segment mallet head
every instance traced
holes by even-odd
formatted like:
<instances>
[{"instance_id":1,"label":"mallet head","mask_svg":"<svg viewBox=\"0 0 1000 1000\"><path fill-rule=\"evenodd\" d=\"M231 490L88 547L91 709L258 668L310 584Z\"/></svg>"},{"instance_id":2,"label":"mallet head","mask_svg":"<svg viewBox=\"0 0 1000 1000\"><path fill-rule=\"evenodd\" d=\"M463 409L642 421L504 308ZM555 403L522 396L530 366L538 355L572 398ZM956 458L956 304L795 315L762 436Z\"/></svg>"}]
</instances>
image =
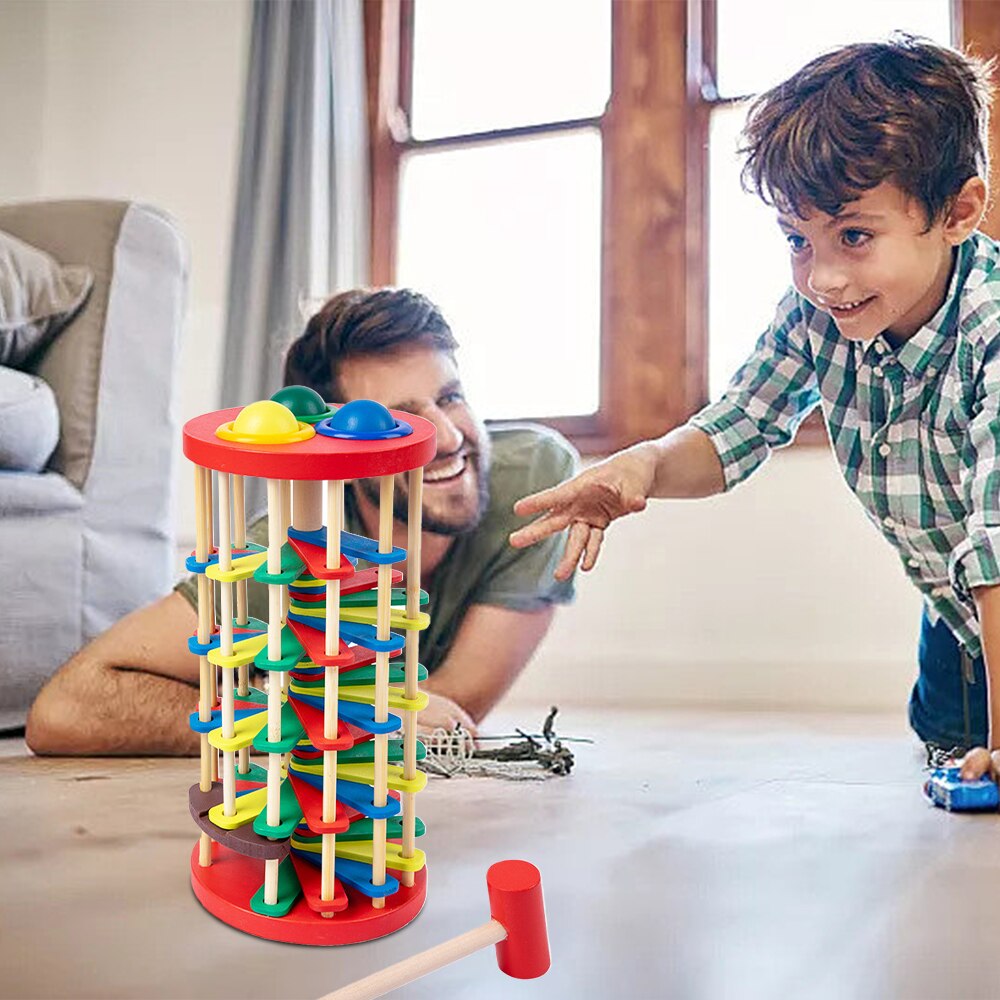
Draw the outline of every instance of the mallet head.
<instances>
[{"instance_id":1,"label":"mallet head","mask_svg":"<svg viewBox=\"0 0 1000 1000\"><path fill-rule=\"evenodd\" d=\"M495 945L499 969L510 976L523 979L536 978L544 974L550 967L550 959L540 873L534 865L522 860L508 860L493 864L487 871L487 882L491 914L507 931L507 937Z\"/></svg>"}]
</instances>

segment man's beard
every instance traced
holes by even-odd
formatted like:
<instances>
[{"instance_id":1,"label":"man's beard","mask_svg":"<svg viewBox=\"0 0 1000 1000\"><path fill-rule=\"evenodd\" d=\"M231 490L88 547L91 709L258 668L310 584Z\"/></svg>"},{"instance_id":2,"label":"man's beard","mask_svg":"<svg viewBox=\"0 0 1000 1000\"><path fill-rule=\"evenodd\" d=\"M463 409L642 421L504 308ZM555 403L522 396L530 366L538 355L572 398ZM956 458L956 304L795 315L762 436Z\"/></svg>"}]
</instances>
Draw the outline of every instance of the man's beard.
<instances>
[{"instance_id":1,"label":"man's beard","mask_svg":"<svg viewBox=\"0 0 1000 1000\"><path fill-rule=\"evenodd\" d=\"M489 506L490 496L489 486L490 470L488 447L482 449L465 442L466 459L476 479L476 502L473 510L460 517L444 517L429 511L425 502L422 513L422 531L447 536L457 536L469 533L478 527ZM408 474L394 477L393 502L393 513L396 520L406 523L409 515L409 503ZM366 497L377 509L380 502L380 482L378 478L366 478L355 481Z\"/></svg>"}]
</instances>

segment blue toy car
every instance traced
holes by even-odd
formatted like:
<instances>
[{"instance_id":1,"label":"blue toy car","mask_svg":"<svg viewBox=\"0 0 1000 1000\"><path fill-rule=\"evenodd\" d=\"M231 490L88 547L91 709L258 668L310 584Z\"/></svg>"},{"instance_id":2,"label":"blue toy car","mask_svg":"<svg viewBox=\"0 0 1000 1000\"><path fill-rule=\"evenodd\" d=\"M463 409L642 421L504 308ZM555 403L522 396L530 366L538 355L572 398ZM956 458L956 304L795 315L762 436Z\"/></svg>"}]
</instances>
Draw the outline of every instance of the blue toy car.
<instances>
[{"instance_id":1,"label":"blue toy car","mask_svg":"<svg viewBox=\"0 0 1000 1000\"><path fill-rule=\"evenodd\" d=\"M966 781L962 781L959 766L934 769L924 787L925 793L934 805L950 811L996 811L1000 805L1000 790L995 782L988 778Z\"/></svg>"}]
</instances>

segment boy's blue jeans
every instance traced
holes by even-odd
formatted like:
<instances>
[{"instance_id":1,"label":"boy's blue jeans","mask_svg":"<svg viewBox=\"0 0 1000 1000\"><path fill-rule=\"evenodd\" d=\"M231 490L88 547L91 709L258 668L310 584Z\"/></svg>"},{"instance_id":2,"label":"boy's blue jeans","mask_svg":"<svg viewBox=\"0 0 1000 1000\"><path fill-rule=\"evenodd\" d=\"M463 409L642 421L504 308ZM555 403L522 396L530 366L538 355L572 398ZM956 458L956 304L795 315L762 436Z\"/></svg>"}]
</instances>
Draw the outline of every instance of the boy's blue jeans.
<instances>
[{"instance_id":1,"label":"boy's blue jeans","mask_svg":"<svg viewBox=\"0 0 1000 1000\"><path fill-rule=\"evenodd\" d=\"M985 665L982 657L972 658L960 645L942 618L932 625L925 610L922 618L919 645L919 674L910 696L909 717L911 726L923 741L936 744L944 748L985 746L987 741L987 718Z\"/></svg>"}]
</instances>

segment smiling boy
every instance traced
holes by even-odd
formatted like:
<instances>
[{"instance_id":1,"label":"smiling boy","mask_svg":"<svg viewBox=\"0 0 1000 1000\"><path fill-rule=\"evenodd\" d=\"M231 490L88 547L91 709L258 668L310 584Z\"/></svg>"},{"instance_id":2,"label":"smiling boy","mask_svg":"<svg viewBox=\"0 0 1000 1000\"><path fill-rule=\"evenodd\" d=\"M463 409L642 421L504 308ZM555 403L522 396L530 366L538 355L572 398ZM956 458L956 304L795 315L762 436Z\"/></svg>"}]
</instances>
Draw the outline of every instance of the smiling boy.
<instances>
[{"instance_id":1,"label":"smiling boy","mask_svg":"<svg viewBox=\"0 0 1000 1000\"><path fill-rule=\"evenodd\" d=\"M662 438L634 446L562 485L525 498L514 507L518 514L542 516L512 535L512 544L522 548L569 526L570 533L557 577L594 566L607 525L616 518L642 509L650 497L701 497L730 489L757 469L773 449L790 443L805 415L820 406L844 479L924 597L918 676L910 701L910 723L931 749L1000 747L1000 253L995 242L976 230L986 205L989 87L986 67L954 50L899 35L888 42L850 45L819 57L754 102L744 134L744 183L775 208L789 247L792 280L773 321L720 399ZM987 752L967 756L965 774L972 777L991 765Z\"/></svg>"}]
</instances>

